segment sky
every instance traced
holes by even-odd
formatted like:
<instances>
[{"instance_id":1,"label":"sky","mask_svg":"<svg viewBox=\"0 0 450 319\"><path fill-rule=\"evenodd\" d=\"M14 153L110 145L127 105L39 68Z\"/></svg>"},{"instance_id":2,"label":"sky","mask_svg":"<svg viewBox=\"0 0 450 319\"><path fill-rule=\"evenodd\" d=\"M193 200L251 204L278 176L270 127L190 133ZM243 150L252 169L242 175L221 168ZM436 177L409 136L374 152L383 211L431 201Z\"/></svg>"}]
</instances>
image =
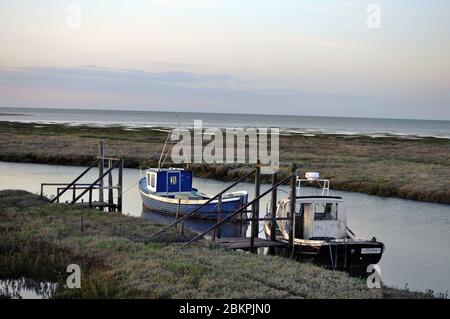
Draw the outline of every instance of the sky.
<instances>
[{"instance_id":1,"label":"sky","mask_svg":"<svg viewBox=\"0 0 450 319\"><path fill-rule=\"evenodd\" d=\"M35 107L242 113L433 119L450 120L450 0L345 1L301 0L88 0L0 0L0 107Z\"/></svg>"}]
</instances>

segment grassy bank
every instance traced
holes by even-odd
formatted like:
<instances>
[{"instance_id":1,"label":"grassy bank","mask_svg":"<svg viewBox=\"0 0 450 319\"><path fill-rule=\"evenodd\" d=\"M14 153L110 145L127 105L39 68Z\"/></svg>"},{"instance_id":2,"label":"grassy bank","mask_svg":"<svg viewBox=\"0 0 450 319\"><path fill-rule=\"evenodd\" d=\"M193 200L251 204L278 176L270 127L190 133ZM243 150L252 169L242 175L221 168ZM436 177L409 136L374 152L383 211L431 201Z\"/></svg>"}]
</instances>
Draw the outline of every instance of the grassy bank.
<instances>
[{"instance_id":1,"label":"grassy bank","mask_svg":"<svg viewBox=\"0 0 450 319\"><path fill-rule=\"evenodd\" d=\"M308 263L300 263L280 257L248 254L227 251L204 243L184 248L180 244L193 236L188 233L181 237L174 229L158 239L150 238L161 226L144 220L113 213L106 213L93 210L82 210L66 205L51 205L24 191L0 191L0 279L28 278L34 280L60 283L53 297L58 298L217 298L413 298L430 297L429 294L414 293L390 288L368 289L362 279L349 277L346 273L327 270ZM65 289L63 286L68 275L65 271L68 264L79 264L82 270L81 289ZM80 223L83 214L83 231Z\"/></svg>"},{"instance_id":2,"label":"grassy bank","mask_svg":"<svg viewBox=\"0 0 450 319\"><path fill-rule=\"evenodd\" d=\"M408 139L393 137L373 138L365 136L350 136L326 135L305 137L298 135L280 136L280 162L284 165L294 162L301 164L301 171L320 171L323 176L331 179L332 189L361 192L376 195L450 204L450 141L436 138ZM96 155L99 140L105 140L107 155L111 156L124 157L126 166L132 168L156 164L166 136L165 132L147 128L129 130L119 127L98 128L88 127L70 127L62 125L43 125L37 124L0 122L0 161L6 161L71 165L88 165ZM239 165L214 165L198 164L193 167L197 176L215 178L223 180L233 180L245 174L252 167Z\"/></svg>"}]
</instances>

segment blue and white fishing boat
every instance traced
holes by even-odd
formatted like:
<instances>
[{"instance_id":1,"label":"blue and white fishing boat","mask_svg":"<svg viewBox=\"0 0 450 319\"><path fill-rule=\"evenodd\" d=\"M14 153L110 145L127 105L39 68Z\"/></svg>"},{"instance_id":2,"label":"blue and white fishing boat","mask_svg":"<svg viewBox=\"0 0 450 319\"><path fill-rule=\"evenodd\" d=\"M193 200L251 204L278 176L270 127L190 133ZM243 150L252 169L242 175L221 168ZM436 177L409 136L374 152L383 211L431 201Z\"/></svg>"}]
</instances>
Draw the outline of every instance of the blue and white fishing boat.
<instances>
[{"instance_id":1,"label":"blue and white fishing boat","mask_svg":"<svg viewBox=\"0 0 450 319\"><path fill-rule=\"evenodd\" d=\"M195 209L204 204L214 196L203 193L192 187L193 175L191 170L180 168L150 168L145 171L145 176L140 179L139 188L143 203L144 209L155 212L181 217L191 212ZM226 218L228 214L232 213L247 203L248 197L247 191L237 191L228 193L223 195L221 205L217 199L210 202L199 209L191 218L209 219ZM236 216L239 220L242 216Z\"/></svg>"},{"instance_id":2,"label":"blue and white fishing boat","mask_svg":"<svg viewBox=\"0 0 450 319\"><path fill-rule=\"evenodd\" d=\"M163 168L166 160L174 144L184 142L179 140L173 140L170 131L163 146L158 164L158 168L150 168L145 171L144 176L140 179L139 188L142 199L144 209L153 212L181 217L199 208L190 218L197 218L206 220L211 219L225 218L230 214L234 212L247 203L248 199L247 191L239 191L223 194L220 204L218 199L211 200L214 196L203 193L193 187L193 173L191 169L177 168ZM244 212L243 214L238 214L231 220L240 220L247 217Z\"/></svg>"}]
</instances>

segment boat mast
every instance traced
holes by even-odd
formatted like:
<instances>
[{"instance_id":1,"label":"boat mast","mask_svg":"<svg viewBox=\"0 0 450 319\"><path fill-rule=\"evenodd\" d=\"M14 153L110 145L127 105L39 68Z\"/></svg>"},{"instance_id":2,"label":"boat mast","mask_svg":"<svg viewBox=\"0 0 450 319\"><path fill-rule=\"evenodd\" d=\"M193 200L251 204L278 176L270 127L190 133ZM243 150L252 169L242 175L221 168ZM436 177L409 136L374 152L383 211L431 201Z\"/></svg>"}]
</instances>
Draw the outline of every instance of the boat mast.
<instances>
[{"instance_id":1,"label":"boat mast","mask_svg":"<svg viewBox=\"0 0 450 319\"><path fill-rule=\"evenodd\" d=\"M167 154L166 152L166 148L169 142L172 131L169 131L168 135L167 136L164 144L163 149L160 155L160 158L158 164L158 169L162 168L162 167L164 164L169 152L170 152L171 147L168 147Z\"/></svg>"},{"instance_id":2,"label":"boat mast","mask_svg":"<svg viewBox=\"0 0 450 319\"><path fill-rule=\"evenodd\" d=\"M158 169L161 169L164 165L168 156L172 149L174 144L181 142L183 145L183 149L184 151L184 139L180 141L179 135L175 141L171 137L173 130L170 130L166 138L160 157L158 164ZM180 126L180 120L178 114L177 116L177 130L179 130ZM184 156L186 157L187 168L189 168L189 161L187 161L187 156L186 152L183 151Z\"/></svg>"}]
</instances>

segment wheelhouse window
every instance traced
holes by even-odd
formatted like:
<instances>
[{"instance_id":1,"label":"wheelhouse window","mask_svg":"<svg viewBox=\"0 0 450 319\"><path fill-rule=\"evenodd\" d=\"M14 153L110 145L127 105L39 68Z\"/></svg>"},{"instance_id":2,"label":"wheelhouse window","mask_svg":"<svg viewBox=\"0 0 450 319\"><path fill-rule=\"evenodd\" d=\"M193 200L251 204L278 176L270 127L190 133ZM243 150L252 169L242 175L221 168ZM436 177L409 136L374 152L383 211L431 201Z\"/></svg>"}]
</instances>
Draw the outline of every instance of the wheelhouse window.
<instances>
[{"instance_id":1,"label":"wheelhouse window","mask_svg":"<svg viewBox=\"0 0 450 319\"><path fill-rule=\"evenodd\" d=\"M338 218L338 203L316 203L315 206L315 210L314 219L317 220L337 220Z\"/></svg>"},{"instance_id":2,"label":"wheelhouse window","mask_svg":"<svg viewBox=\"0 0 450 319\"><path fill-rule=\"evenodd\" d=\"M154 173L149 173L149 185L153 188L155 188L156 182L156 174Z\"/></svg>"},{"instance_id":3,"label":"wheelhouse window","mask_svg":"<svg viewBox=\"0 0 450 319\"><path fill-rule=\"evenodd\" d=\"M170 184L172 185L176 185L177 183L177 176L171 176L170 179Z\"/></svg>"}]
</instances>

